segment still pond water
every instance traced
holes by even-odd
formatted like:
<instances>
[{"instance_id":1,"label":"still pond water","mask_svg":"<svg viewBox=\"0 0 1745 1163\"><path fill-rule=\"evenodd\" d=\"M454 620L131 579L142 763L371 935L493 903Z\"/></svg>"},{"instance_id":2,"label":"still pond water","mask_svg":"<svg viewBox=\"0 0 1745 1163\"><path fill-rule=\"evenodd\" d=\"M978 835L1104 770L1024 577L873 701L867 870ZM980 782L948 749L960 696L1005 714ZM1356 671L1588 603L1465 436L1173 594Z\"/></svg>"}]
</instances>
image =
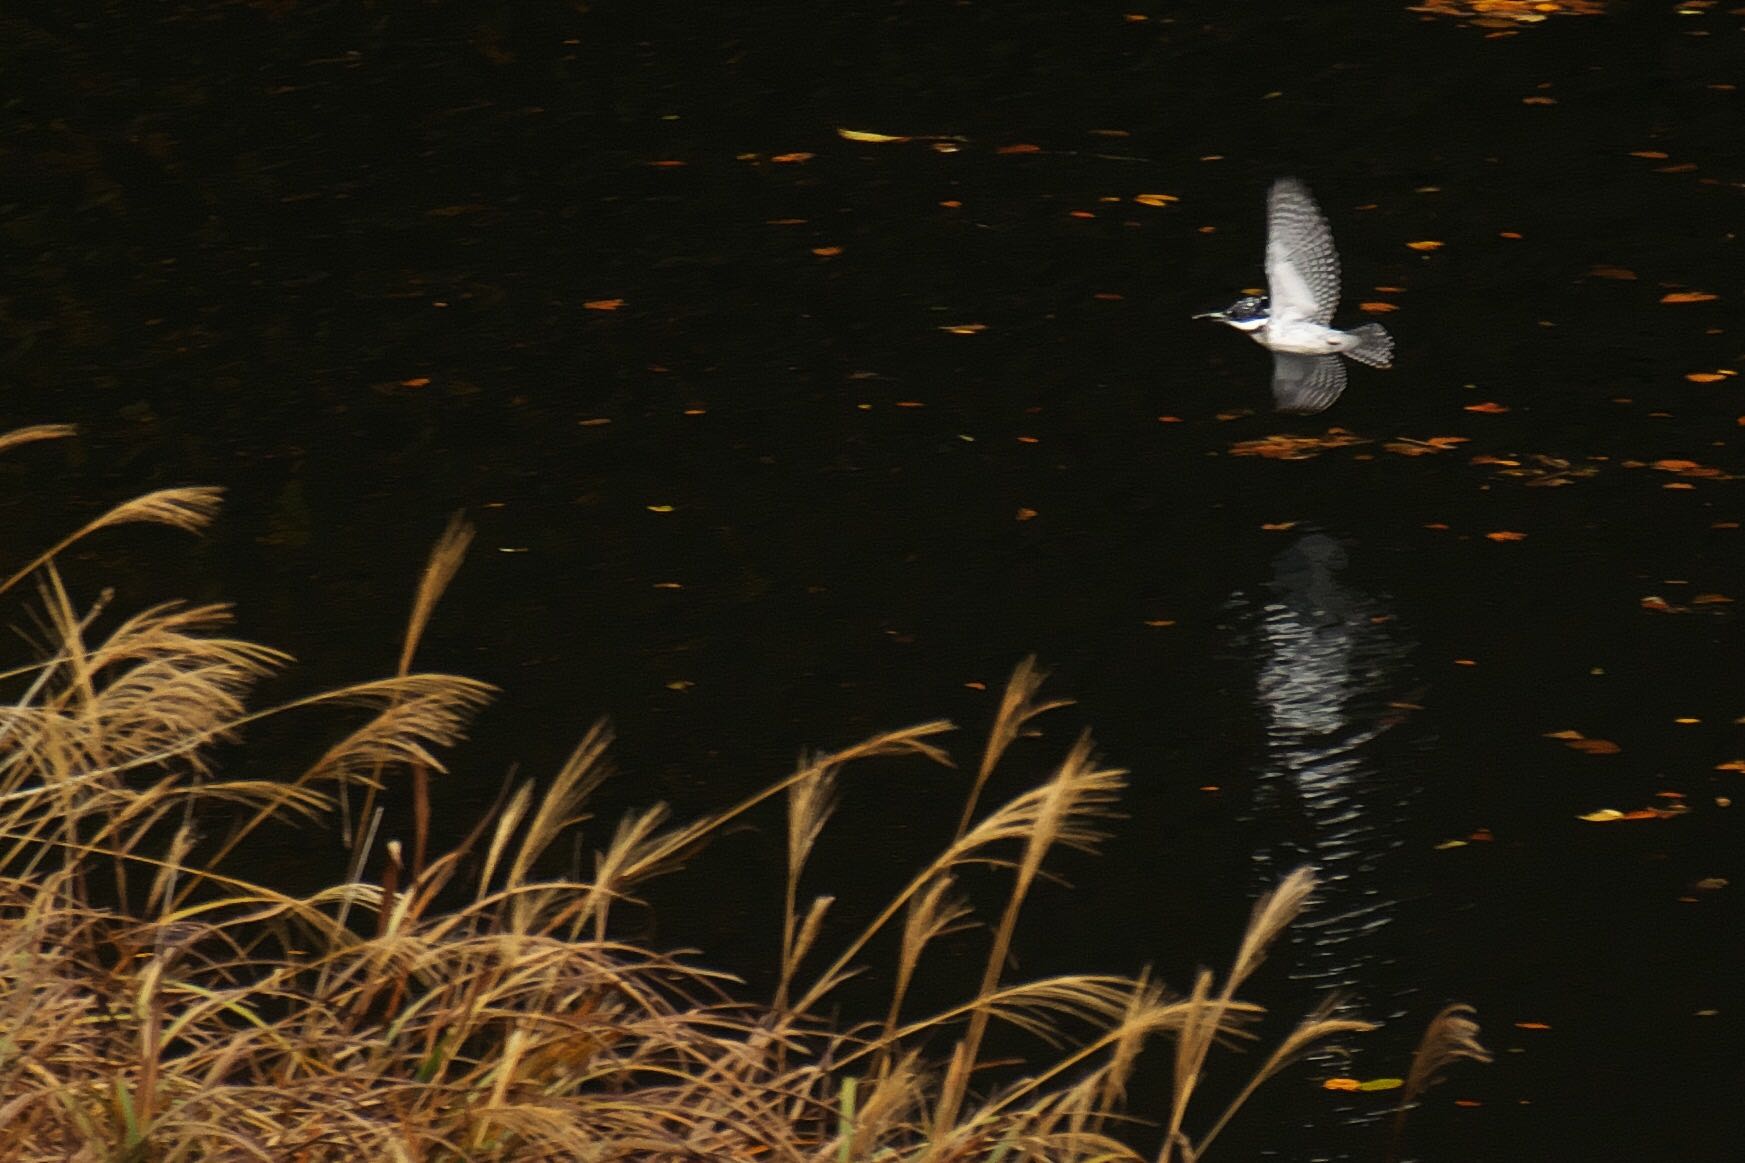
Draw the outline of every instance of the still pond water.
<instances>
[{"instance_id":1,"label":"still pond water","mask_svg":"<svg viewBox=\"0 0 1745 1163\"><path fill-rule=\"evenodd\" d=\"M386 670L421 556L451 510L467 509L481 536L423 657L503 686L439 803L459 831L512 765L546 772L596 714L614 717L623 772L608 808L664 797L686 812L720 806L786 770L797 751L940 715L979 730L1010 667L1033 651L1077 704L1054 715L1000 787L1018 789L1085 724L1133 782L1119 836L1033 905L1025 972L1157 967L1172 984L1228 957L1249 902L1277 875L1308 860L1329 882L1317 907L1255 982L1256 1000L1298 1010L1331 987L1386 1029L1282 1078L1216 1158L1379 1159L1377 1103L1319 1089L1323 1077L1397 1075L1423 1023L1448 999L1474 1002L1497 1064L1459 1067L1414 1119L1410 1153L1425 1160L1725 1159L1737 1137L1745 1035L1742 837L1745 733L1742 458L1745 15L1728 3L1505 5L1474 22L1461 5L981 2L380 4L15 5L0 13L0 407L5 423L76 421L79 447L5 466L8 542L26 545L108 498L171 482L227 485L229 520L194 548L148 532L93 549L81 584L117 583L130 604L178 594L238 601L243 629L306 660L282 692ZM1317 418L1270 413L1264 352L1192 316L1258 282L1264 188L1287 172L1314 186L1345 256L1345 325L1382 318L1400 347L1391 372L1355 368L1346 398ZM778 822L730 838L665 890L653 935L760 978L776 939ZM961 780L900 767L855 781L815 884L854 911L950 834ZM1155 1111L1162 1073L1135 1087L1135 1108Z\"/></svg>"}]
</instances>

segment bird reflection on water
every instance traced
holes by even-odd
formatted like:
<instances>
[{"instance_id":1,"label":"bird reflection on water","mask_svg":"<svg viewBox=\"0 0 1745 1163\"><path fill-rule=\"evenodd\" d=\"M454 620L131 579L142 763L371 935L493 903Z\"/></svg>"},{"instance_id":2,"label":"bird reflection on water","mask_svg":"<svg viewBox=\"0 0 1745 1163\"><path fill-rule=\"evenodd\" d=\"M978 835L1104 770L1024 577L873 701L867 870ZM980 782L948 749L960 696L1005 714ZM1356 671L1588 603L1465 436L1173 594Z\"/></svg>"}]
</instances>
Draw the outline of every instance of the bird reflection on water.
<instances>
[{"instance_id":1,"label":"bird reflection on water","mask_svg":"<svg viewBox=\"0 0 1745 1163\"><path fill-rule=\"evenodd\" d=\"M1399 704L1408 695L1410 643L1382 600L1342 580L1349 561L1344 546L1323 532L1308 532L1272 560L1271 578L1251 591L1234 594L1236 644L1253 675L1253 695L1265 728L1244 823L1252 837L1257 892L1295 865L1310 863L1323 884L1314 907L1291 931L1290 972L1318 995L1337 991L1351 1015L1386 1021L1395 1005L1358 990L1401 980L1384 929L1400 912L1399 871L1389 856L1401 848L1414 787L1409 758L1397 754L1383 761L1383 737L1402 720Z\"/></svg>"}]
</instances>

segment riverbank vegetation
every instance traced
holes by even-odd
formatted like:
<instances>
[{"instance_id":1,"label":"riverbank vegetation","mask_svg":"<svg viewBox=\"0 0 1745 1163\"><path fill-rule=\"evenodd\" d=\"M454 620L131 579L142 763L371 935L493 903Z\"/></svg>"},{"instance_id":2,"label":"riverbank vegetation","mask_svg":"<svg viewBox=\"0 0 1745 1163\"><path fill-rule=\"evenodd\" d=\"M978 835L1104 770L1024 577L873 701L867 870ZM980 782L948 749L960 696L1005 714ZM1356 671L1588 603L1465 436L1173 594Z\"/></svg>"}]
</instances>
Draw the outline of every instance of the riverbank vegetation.
<instances>
[{"instance_id":1,"label":"riverbank vegetation","mask_svg":"<svg viewBox=\"0 0 1745 1163\"><path fill-rule=\"evenodd\" d=\"M66 549L115 525L149 523L198 534L218 513L216 490L179 487L123 502L58 543L6 566L0 592L34 652L6 664L0 710L0 1114L5 1158L138 1161L293 1160L985 1161L1141 1159L1133 1143L1161 1141L1161 1163L1199 1160L1256 1088L1321 1041L1370 1028L1329 1008L1309 1014L1276 1045L1252 1045L1261 1008L1240 994L1274 940L1309 903L1316 881L1299 869L1258 902L1231 965L1171 991L1148 975L1014 978L1009 957L1031 890L1058 849L1095 850L1126 780L1082 736L1062 749L1046 780L1003 803L985 804L992 773L1052 702L1031 663L1016 668L984 744L966 762L966 800L954 838L863 924L835 925L831 897L802 894L802 870L830 824L840 781L895 755L948 764L946 722L925 722L815 757L752 797L700 820L674 823L659 804L628 814L605 832L581 824L604 774L610 731L597 725L555 773L516 784L455 848L433 851L429 783L491 689L477 680L416 670L418 642L471 537L458 521L437 544L417 589L396 674L251 710L251 689L290 661L282 652L228 636L223 606L169 605L126 614L115 600L74 593L56 566ZM697 960L637 946L614 926L651 878L678 871L713 836L750 813L786 813L786 889L769 913L781 949L772 996L761 998ZM352 839L349 874L310 893L288 892L243 874L251 844L282 822L341 826ZM982 941L978 986L957 1002L925 1011L910 986L943 937L971 931ZM1485 1057L1466 1010L1452 1006L1434 1021L1400 1088L1402 1114L1452 1061ZM322 742L299 772L248 751L250 726L297 711ZM840 991L871 953L888 949L889 994L873 1012L842 1013ZM1247 1047L1253 1074L1232 1093L1206 1093L1205 1063L1220 1047ZM1173 1092L1128 1103L1128 1081L1143 1050L1172 1062ZM968 869L1004 876L1004 902L987 916L973 914L959 882ZM1034 1055L991 1071L989 1043L1033 1035ZM381 801L409 804L406 843L383 838ZM2 451L63 437L69 429L43 426L0 436Z\"/></svg>"}]
</instances>

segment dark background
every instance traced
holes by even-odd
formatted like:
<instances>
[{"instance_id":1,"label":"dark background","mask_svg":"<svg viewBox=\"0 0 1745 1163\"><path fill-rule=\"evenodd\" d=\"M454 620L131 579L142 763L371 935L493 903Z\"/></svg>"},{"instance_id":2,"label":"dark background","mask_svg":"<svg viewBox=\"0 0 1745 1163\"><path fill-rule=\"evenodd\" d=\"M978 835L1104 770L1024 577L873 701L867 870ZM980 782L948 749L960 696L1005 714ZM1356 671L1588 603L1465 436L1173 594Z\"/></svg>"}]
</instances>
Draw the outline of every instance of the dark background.
<instances>
[{"instance_id":1,"label":"dark background","mask_svg":"<svg viewBox=\"0 0 1745 1163\"><path fill-rule=\"evenodd\" d=\"M1011 665L1034 651L1073 698L995 786L1018 791L1087 723L1133 785L1106 855L1063 865L1078 889L1040 891L1018 956L1024 973L1155 966L1172 985L1227 959L1253 896L1304 858L1331 878L1311 928L1281 946L1251 993L1289 1015L1336 985L1387 1029L1277 1081L1213 1158L1379 1159L1378 1095L1331 1095L1320 1078L1400 1074L1423 1023L1449 998L1475 1002L1497 1065L1459 1067L1412 1123L1412 1155L1429 1160L1730 1158L1742 1075L1740 861L1741 775L1713 768L1744 753L1739 621L1709 594L1742 597L1737 439L1745 378L1684 379L1740 364L1743 18L1723 5L1622 4L1607 14L1480 26L1387 3L742 3L261 3L6 5L0 24L0 419L80 424L80 442L7 457L0 506L13 559L117 498L171 483L226 485L229 515L204 542L153 531L107 536L72 563L81 593L116 584L127 608L174 595L237 601L241 629L304 660L268 692L282 696L391 669L416 570L450 511L465 508L481 534L420 659L505 688L437 793L443 834L461 834L509 771L548 773L593 717L610 713L622 738L602 814L660 797L686 813L722 806L787 770L797 751L940 715L965 724L965 766ZM1354 368L1349 394L1323 418L1268 413L1266 356L1234 333L1188 320L1258 282L1265 186L1283 172L1314 186L1344 252L1348 326L1379 300L1400 347L1392 372ZM643 934L766 981L779 926L780 820L768 814L667 883ZM950 835L967 777L897 764L857 773L807 891L838 891L852 919ZM1237 442L1337 426L1371 442L1288 463L1228 454ZM253 774L296 771L331 734L303 720L241 753ZM1543 488L1474 456L1544 468L1539 454L1587 473ZM1578 814L1673 802L1681 817L1593 825ZM1617 755L1584 755L1541 736L1568 728L1617 742ZM1160 1113L1163 1071L1135 1085L1136 1113ZM1468 442L1416 457L1384 446L1438 435ZM941 1004L961 982L946 962L919 987ZM951 140L857 144L837 127ZM1720 470L1694 479L1646 466L1667 457Z\"/></svg>"}]
</instances>

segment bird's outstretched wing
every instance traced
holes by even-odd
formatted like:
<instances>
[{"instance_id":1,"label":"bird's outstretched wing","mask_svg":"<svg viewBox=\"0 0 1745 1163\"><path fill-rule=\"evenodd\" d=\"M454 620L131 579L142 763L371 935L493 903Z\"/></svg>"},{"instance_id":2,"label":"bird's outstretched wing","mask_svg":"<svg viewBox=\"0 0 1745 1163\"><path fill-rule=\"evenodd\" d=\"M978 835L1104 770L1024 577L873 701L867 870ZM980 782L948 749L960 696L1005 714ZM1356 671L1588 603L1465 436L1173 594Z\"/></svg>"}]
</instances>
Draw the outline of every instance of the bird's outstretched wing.
<instances>
[{"instance_id":1,"label":"bird's outstretched wing","mask_svg":"<svg viewBox=\"0 0 1745 1163\"><path fill-rule=\"evenodd\" d=\"M1275 351L1272 387L1276 408L1280 411L1304 414L1318 413L1329 407L1341 394L1346 384L1346 372L1341 357L1334 355L1305 355Z\"/></svg>"},{"instance_id":2,"label":"bird's outstretched wing","mask_svg":"<svg viewBox=\"0 0 1745 1163\"><path fill-rule=\"evenodd\" d=\"M1306 185L1296 178L1281 178L1272 183L1268 199L1268 234L1265 267L1270 293L1272 317L1282 322L1309 321L1325 326L1330 323L1338 302L1340 290L1339 262L1329 227Z\"/></svg>"}]
</instances>

